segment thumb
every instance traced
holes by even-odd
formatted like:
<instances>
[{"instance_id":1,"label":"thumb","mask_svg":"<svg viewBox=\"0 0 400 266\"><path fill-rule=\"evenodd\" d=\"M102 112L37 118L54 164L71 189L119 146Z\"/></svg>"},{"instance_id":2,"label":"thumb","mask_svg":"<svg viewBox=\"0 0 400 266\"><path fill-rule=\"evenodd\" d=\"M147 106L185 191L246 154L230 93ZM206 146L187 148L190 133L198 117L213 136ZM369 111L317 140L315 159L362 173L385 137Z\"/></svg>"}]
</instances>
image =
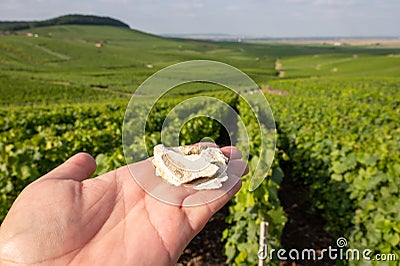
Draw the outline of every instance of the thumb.
<instances>
[{"instance_id":1,"label":"thumb","mask_svg":"<svg viewBox=\"0 0 400 266\"><path fill-rule=\"evenodd\" d=\"M41 179L69 179L77 181L82 181L88 178L95 172L96 168L96 163L92 156L87 153L82 152L75 155L70 158L65 162L53 170L42 177Z\"/></svg>"}]
</instances>

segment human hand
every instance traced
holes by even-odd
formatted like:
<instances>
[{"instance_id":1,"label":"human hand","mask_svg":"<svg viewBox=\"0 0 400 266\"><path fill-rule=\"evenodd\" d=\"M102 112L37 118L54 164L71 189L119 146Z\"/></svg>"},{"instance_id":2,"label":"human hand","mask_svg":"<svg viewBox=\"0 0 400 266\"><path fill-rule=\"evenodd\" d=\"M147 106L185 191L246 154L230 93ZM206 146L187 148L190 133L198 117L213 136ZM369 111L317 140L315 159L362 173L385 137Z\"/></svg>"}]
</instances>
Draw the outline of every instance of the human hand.
<instances>
[{"instance_id":1,"label":"human hand","mask_svg":"<svg viewBox=\"0 0 400 266\"><path fill-rule=\"evenodd\" d=\"M26 187L15 201L0 228L0 264L49 264L54 265L77 264L89 265L94 264L133 265L174 265L183 250L190 241L205 225L212 215L231 199L241 186L240 176L248 172L247 166L241 159L241 152L233 147L223 147L222 152L231 159L227 170L230 181L235 183L232 189L214 201L195 207L186 207L182 206L199 192L192 190L177 194L175 201L183 204L172 205L161 202L148 194L137 183L130 173L129 169L136 175L158 178L161 187L165 186L160 177L155 177L154 167L149 159L107 173L97 177L88 179L95 172L96 164L92 157L85 153L77 154L58 167Z\"/></svg>"}]
</instances>

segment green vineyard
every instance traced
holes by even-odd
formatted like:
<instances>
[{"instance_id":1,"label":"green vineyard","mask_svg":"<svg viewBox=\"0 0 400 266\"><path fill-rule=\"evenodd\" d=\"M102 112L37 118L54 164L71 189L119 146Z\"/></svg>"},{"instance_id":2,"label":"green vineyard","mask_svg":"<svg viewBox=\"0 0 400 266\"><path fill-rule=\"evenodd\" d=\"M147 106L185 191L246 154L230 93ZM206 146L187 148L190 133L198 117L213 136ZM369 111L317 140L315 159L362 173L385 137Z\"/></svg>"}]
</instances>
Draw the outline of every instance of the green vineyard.
<instances>
[{"instance_id":1,"label":"green vineyard","mask_svg":"<svg viewBox=\"0 0 400 266\"><path fill-rule=\"evenodd\" d=\"M373 254L395 254L400 260L400 49L386 47L312 45L268 43L231 43L182 40L157 37L123 28L92 26L63 25L33 29L39 38L27 37L23 31L10 35L0 36L0 201L0 220L3 220L14 200L25 186L79 152L87 152L96 158L97 166L96 176L126 164L122 144L122 133L125 111L131 95L140 84L152 74L166 66L188 60L201 59L216 60L235 66L250 76L262 88L274 114L277 130L277 143L272 167L261 174L267 177L261 186L252 192L248 191L250 175L243 177L243 187L230 202L226 228L221 236L225 246L224 252L228 264L243 265L256 265L257 259L260 221L268 221L268 250L282 248L281 237L288 218L278 197L282 180L290 174L295 185L307 189L310 210L324 218L326 232L334 238L345 237L348 241L347 248L371 249ZM244 124L251 141L248 158L251 175L261 154L259 150L262 142L256 120L243 99L252 91L238 95L225 88L215 88L208 84L196 83L192 85L177 87L158 101L147 118L145 140L149 153L161 140L161 130L164 121L174 106L194 96L205 96L221 100L234 109ZM226 136L239 137L236 127L226 129L214 119L201 117L191 119L182 127L179 137L180 145L196 143L208 136L221 146L233 144ZM219 109L203 110L200 102L190 108L211 114L221 113ZM143 111L139 108L130 113L132 117L143 117ZM268 264L279 265L278 258L273 258ZM97 41L105 44L101 48L94 46ZM143 105L147 104L146 95L142 95ZM135 131L134 123L129 127ZM276 68L277 58L280 66ZM283 70L284 76L278 77Z\"/></svg>"}]
</instances>

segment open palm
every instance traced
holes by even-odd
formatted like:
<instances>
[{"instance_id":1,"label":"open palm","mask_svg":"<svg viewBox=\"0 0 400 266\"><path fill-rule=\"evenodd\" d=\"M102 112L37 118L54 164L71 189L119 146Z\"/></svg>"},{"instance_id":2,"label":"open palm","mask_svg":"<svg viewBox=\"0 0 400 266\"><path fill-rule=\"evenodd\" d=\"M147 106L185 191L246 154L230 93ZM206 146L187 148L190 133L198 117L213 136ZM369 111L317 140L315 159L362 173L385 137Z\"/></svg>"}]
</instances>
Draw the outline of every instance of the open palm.
<instances>
[{"instance_id":1,"label":"open palm","mask_svg":"<svg viewBox=\"0 0 400 266\"><path fill-rule=\"evenodd\" d=\"M63 265L71 263L77 264L150 265L169 265L174 264L187 244L205 225L209 218L227 202L240 188L241 184L239 177L247 172L247 165L242 161L240 152L234 147L226 147L221 150L229 157L231 163L228 169L229 180L235 184L232 189L215 200L195 207L184 207L195 197L200 198L205 191L197 192L190 189L183 189L178 193L171 193L176 205L164 203L145 192L132 177L131 173L159 180L155 190L176 189L154 177L154 168L149 160L142 161L129 166L123 167L95 178L87 179L94 173L96 166L94 160L89 154L79 153L60 166L31 184L23 191L14 203L0 229L0 261L5 264L40 264Z\"/></svg>"}]
</instances>

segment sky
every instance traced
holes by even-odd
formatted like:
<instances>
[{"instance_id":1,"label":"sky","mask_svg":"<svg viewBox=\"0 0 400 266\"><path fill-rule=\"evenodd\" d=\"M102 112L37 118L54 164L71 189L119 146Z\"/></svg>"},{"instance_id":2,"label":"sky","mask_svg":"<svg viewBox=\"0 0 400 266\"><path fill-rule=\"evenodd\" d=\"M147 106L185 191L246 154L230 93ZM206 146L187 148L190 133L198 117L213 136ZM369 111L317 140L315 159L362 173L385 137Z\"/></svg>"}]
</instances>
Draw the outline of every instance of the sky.
<instances>
[{"instance_id":1,"label":"sky","mask_svg":"<svg viewBox=\"0 0 400 266\"><path fill-rule=\"evenodd\" d=\"M387 36L400 36L400 0L0 0L0 20L39 20L52 18L67 14L88 14L113 17L129 24L131 28L155 34L227 34L237 36L268 37L320 37L337 36L348 37Z\"/></svg>"}]
</instances>

